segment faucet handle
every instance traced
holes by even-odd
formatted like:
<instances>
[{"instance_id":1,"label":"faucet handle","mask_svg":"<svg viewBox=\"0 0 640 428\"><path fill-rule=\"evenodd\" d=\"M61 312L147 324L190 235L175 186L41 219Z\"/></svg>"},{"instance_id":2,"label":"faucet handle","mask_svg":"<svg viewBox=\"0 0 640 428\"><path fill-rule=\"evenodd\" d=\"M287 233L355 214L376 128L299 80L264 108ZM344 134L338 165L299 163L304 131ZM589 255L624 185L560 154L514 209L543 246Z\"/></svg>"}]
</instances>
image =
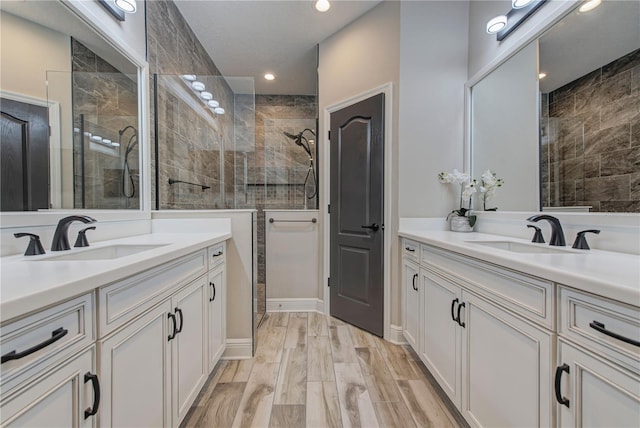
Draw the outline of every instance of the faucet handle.
<instances>
[{"instance_id":1,"label":"faucet handle","mask_svg":"<svg viewBox=\"0 0 640 428\"><path fill-rule=\"evenodd\" d=\"M538 243L545 243L545 241L541 230L539 227L532 225L527 225L528 228L532 228L535 229L535 233L533 237L531 242Z\"/></svg>"},{"instance_id":2,"label":"faucet handle","mask_svg":"<svg viewBox=\"0 0 640 428\"><path fill-rule=\"evenodd\" d=\"M19 238L27 236L30 237L30 240L27 248L24 254L25 256L40 255L45 254L45 251L40 241L39 236L34 234L28 233L14 233L14 237Z\"/></svg>"},{"instance_id":3,"label":"faucet handle","mask_svg":"<svg viewBox=\"0 0 640 428\"><path fill-rule=\"evenodd\" d=\"M580 249L589 250L590 248L586 240L585 235L587 233L592 233L599 234L601 230L589 229L591 230L586 230L578 232L575 240L573 244L572 248L576 249Z\"/></svg>"},{"instance_id":4,"label":"faucet handle","mask_svg":"<svg viewBox=\"0 0 640 428\"><path fill-rule=\"evenodd\" d=\"M86 237L86 232L89 230L94 230L97 228L94 226L90 227L88 227L79 231L78 234L74 247L85 247L89 246L89 243Z\"/></svg>"}]
</instances>

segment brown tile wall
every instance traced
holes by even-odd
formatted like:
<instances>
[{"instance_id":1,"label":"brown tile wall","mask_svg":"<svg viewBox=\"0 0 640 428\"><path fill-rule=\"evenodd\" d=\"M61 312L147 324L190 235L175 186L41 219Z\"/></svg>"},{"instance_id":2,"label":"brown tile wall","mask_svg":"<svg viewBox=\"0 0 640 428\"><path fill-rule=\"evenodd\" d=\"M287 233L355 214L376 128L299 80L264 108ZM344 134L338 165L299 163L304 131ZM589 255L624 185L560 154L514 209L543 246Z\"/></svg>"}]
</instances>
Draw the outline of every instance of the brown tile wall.
<instances>
[{"instance_id":1,"label":"brown tile wall","mask_svg":"<svg viewBox=\"0 0 640 428\"><path fill-rule=\"evenodd\" d=\"M640 212L640 48L548 94L542 94L543 116L541 165L543 206L560 206L592 205L592 211L611 212Z\"/></svg>"},{"instance_id":2,"label":"brown tile wall","mask_svg":"<svg viewBox=\"0 0 640 428\"><path fill-rule=\"evenodd\" d=\"M72 89L74 128L80 128L80 115L84 116L84 131L110 139L114 142L118 142L118 131L129 125L137 127L137 95L136 76L125 75L78 41L72 39ZM102 147L95 143L90 143L89 138L76 133L74 137L74 207L93 209L139 209L139 201L138 151L135 139L130 141L132 149L127 158L135 188L130 199L123 195L123 164L127 143L134 134L129 130L124 133L119 149L108 149L104 151L96 151L93 147ZM85 184L85 203L82 207L82 180ZM82 171L82 157L84 157L84 175ZM84 150L84 156L81 155L81 143ZM128 188L129 193L134 189Z\"/></svg>"},{"instance_id":3,"label":"brown tile wall","mask_svg":"<svg viewBox=\"0 0 640 428\"><path fill-rule=\"evenodd\" d=\"M153 168L159 167L159 209L201 209L234 208L233 192L227 194L225 190L234 188L234 95L218 69L196 37L172 1L145 2L147 14L147 44L150 73L158 75L158 159L153 159ZM215 115L178 76L183 74L194 74L205 84L207 89L227 112L223 115ZM180 183L169 185L169 178L210 186L204 191L199 187ZM155 206L155 170L152 170L152 205ZM154 123L154 90L151 94L151 123ZM152 128L152 142L156 136Z\"/></svg>"}]
</instances>

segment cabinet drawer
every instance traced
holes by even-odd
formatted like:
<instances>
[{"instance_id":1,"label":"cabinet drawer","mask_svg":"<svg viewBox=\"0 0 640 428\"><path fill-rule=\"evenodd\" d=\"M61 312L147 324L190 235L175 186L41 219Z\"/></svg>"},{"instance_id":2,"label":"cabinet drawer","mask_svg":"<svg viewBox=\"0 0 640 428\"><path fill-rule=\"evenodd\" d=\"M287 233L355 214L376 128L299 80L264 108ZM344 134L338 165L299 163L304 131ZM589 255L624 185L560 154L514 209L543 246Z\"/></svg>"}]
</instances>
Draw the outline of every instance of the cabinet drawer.
<instances>
[{"instance_id":1,"label":"cabinet drawer","mask_svg":"<svg viewBox=\"0 0 640 428\"><path fill-rule=\"evenodd\" d=\"M584 345L587 349L596 350L601 352L637 373L640 373L640 309L561 286L559 290L559 334Z\"/></svg>"},{"instance_id":2,"label":"cabinet drawer","mask_svg":"<svg viewBox=\"0 0 640 428\"><path fill-rule=\"evenodd\" d=\"M207 269L207 250L197 252L131 277L125 280L103 287L99 291L100 310L99 315L99 328L98 337L103 337L155 305L179 287L205 273Z\"/></svg>"},{"instance_id":3,"label":"cabinet drawer","mask_svg":"<svg viewBox=\"0 0 640 428\"><path fill-rule=\"evenodd\" d=\"M484 262L443 250L424 245L421 250L422 258L421 264L426 268L434 270L462 286L479 294L523 317L544 326L549 329L554 329L554 286L552 282L533 277Z\"/></svg>"},{"instance_id":4,"label":"cabinet drawer","mask_svg":"<svg viewBox=\"0 0 640 428\"><path fill-rule=\"evenodd\" d=\"M3 394L24 380L36 375L40 370L63 359L69 355L74 353L95 340L94 325L94 311L93 292L84 295L0 327L0 351L3 361L0 367L0 383Z\"/></svg>"},{"instance_id":5,"label":"cabinet drawer","mask_svg":"<svg viewBox=\"0 0 640 428\"><path fill-rule=\"evenodd\" d=\"M225 242L222 242L208 248L208 265L209 271L225 261Z\"/></svg>"},{"instance_id":6,"label":"cabinet drawer","mask_svg":"<svg viewBox=\"0 0 640 428\"><path fill-rule=\"evenodd\" d=\"M402 239L402 251L403 257L414 261L418 263L420 260L420 244L414 241L407 239Z\"/></svg>"}]
</instances>

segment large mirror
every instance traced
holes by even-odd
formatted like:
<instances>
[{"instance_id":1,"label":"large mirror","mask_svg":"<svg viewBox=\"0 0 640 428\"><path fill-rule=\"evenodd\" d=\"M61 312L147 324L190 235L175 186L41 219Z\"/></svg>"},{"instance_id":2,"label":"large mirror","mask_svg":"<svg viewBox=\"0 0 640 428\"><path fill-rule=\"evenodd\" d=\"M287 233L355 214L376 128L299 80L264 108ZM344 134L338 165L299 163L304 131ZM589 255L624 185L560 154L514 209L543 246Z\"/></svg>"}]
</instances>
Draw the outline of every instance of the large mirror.
<instances>
[{"instance_id":1,"label":"large mirror","mask_svg":"<svg viewBox=\"0 0 640 428\"><path fill-rule=\"evenodd\" d=\"M529 211L534 210L600 212L640 212L640 68L640 1L603 1L599 7L588 12L573 11L533 42L521 49L471 88L471 168L476 179L489 167L505 182L489 205L507 211Z\"/></svg>"},{"instance_id":2,"label":"large mirror","mask_svg":"<svg viewBox=\"0 0 640 428\"><path fill-rule=\"evenodd\" d=\"M4 212L31 211L50 209L140 209L141 201L138 93L138 68L78 17L61 2L20 2L8 1L3 3L0 13L2 46L0 91L2 112L1 195L0 209Z\"/></svg>"}]
</instances>

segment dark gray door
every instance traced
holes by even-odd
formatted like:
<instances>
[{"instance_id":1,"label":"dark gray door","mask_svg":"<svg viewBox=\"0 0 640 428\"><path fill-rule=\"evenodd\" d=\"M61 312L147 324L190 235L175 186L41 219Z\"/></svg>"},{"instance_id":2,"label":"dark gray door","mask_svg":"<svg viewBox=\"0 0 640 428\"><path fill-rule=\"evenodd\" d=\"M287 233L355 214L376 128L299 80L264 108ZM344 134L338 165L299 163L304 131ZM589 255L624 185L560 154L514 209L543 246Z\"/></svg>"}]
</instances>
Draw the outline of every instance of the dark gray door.
<instances>
[{"instance_id":1,"label":"dark gray door","mask_svg":"<svg viewBox=\"0 0 640 428\"><path fill-rule=\"evenodd\" d=\"M0 151L1 171L0 180L0 190L1 194L0 211L28 211L49 208L49 136L48 111L46 107L37 106L7 99L0 99L1 112Z\"/></svg>"},{"instance_id":2,"label":"dark gray door","mask_svg":"<svg viewBox=\"0 0 640 428\"><path fill-rule=\"evenodd\" d=\"M330 145L331 176L330 225L330 313L334 316L379 336L383 335L383 265L384 143L384 94L380 94L331 114Z\"/></svg>"}]
</instances>

